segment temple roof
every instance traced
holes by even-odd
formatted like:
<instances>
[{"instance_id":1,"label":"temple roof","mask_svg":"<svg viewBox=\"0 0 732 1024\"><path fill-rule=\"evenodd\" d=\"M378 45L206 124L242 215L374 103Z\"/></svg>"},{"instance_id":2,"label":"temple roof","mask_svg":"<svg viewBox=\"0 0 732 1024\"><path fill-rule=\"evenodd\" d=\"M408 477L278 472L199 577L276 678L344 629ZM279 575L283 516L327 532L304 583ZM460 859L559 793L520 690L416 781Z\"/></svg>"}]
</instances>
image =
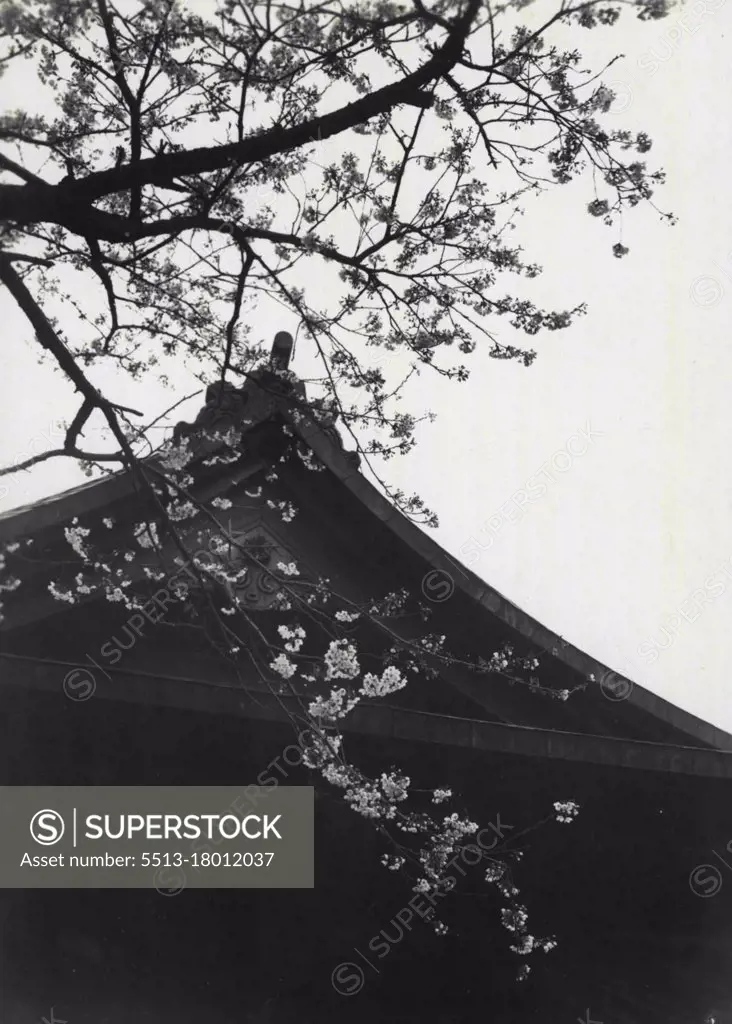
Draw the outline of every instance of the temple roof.
<instances>
[{"instance_id":1,"label":"temple roof","mask_svg":"<svg viewBox=\"0 0 732 1024\"><path fill-rule=\"evenodd\" d=\"M456 672L448 675L456 687L488 711L491 722L522 728L548 728L556 731L668 746L674 749L732 751L732 736L621 676L549 629L457 561L420 528L399 512L359 469L358 453L346 451L333 420L305 401L305 386L286 370L287 358L280 353L279 361L250 375L242 388L220 383L208 387L206 404L193 424L179 423L174 432L200 448L200 461L221 445L212 435L233 426L244 430L243 438L283 425L313 452L329 472L318 477L319 491L308 496L310 504L321 493L325 502L348 503L349 514L372 524L372 545L388 545L390 554L421 564L425 573L437 572L454 587L453 624L471 630L474 641L503 627L510 638L518 637L550 660L555 677L565 673L574 681L594 678L594 691L548 710L545 702L532 694L491 687L489 695L484 678L471 680ZM0 543L33 537L78 517L104 514L114 503L129 503L135 493L132 473L121 472L0 516ZM443 633L451 626L450 616L444 608L437 608ZM230 486L230 476L225 467L219 471L222 485ZM324 524L329 518L324 507L321 519ZM726 765L721 774L732 774ZM13 628L10 620L3 628Z\"/></svg>"}]
</instances>

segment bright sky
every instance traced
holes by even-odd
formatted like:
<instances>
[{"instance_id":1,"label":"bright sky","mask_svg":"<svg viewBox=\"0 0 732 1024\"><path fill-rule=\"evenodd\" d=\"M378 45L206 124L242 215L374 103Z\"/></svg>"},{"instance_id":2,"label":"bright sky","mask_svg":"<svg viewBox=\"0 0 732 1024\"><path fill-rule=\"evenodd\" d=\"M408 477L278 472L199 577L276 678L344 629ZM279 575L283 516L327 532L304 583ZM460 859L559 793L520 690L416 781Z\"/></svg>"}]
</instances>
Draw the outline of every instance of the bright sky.
<instances>
[{"instance_id":1,"label":"bright sky","mask_svg":"<svg viewBox=\"0 0 732 1024\"><path fill-rule=\"evenodd\" d=\"M610 251L616 235L583 211L593 196L589 183L548 194L527 212L520 229L530 258L546 268L531 296L562 309L586 300L590 312L571 329L538 339L539 357L531 368L490 360L480 349L469 359L473 378L466 384L444 383L431 373L420 376L415 402L436 412L438 422L421 430L421 445L409 456L386 466L391 485L420 493L441 518L437 541L515 603L619 672L703 718L732 731L728 664L732 658L732 491L724 456L732 424L727 384L732 378L732 350L726 328L732 314L732 205L727 198L732 129L727 102L732 86L727 36L732 28L732 5L722 0L695 0L661 22L642 23L626 16L612 33L581 36L600 57L625 52L603 79L616 93L617 126L647 131L655 141L647 161L665 167L669 181L657 194L660 207L678 215L678 226L663 224L647 209L626 215L624 241L631 253L620 261ZM43 450L62 440L55 421L73 416L78 404L67 385L22 342L29 330L4 296L0 300L5 339L0 386L0 465ZM62 460L0 481L0 511L75 485L83 477ZM198 386L183 369L170 390L106 378L108 396L155 414ZM280 323L256 322L265 338L298 325L284 316ZM191 418L201 399L194 399L173 418ZM570 438L590 426L592 444ZM538 0L535 10L547 13L547 0Z\"/></svg>"}]
</instances>

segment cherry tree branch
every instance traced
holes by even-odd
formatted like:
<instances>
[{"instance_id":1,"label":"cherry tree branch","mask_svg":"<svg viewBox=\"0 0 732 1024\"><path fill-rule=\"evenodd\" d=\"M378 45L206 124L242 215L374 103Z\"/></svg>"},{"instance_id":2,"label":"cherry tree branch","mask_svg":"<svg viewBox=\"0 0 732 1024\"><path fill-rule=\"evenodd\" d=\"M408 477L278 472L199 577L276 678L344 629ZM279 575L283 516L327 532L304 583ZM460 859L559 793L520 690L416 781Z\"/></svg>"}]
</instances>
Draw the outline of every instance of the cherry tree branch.
<instances>
[{"instance_id":1,"label":"cherry tree branch","mask_svg":"<svg viewBox=\"0 0 732 1024\"><path fill-rule=\"evenodd\" d=\"M116 221L118 228L126 219L95 211L90 204L105 196L151 184L163 185L176 178L206 173L236 164L260 162L305 145L316 138L326 139L362 124L405 103L423 104L425 87L448 72L460 61L466 40L481 7L481 0L468 0L464 11L453 23L446 40L421 67L406 76L330 113L311 119L287 129L277 126L255 137L219 146L203 147L180 152L166 153L77 179L67 179L56 185L0 186L0 219L20 224L50 221L78 232L84 223L91 229L93 220L99 225Z\"/></svg>"},{"instance_id":2,"label":"cherry tree branch","mask_svg":"<svg viewBox=\"0 0 732 1024\"><path fill-rule=\"evenodd\" d=\"M6 255L0 252L0 279L13 297L35 331L37 340L55 359L62 371L84 397L84 403L70 430L71 440L67 439L71 448L83 424L95 408L101 411L125 455L117 457L126 465L133 466L136 460L120 426L117 416L118 411L134 412L107 400L88 379L63 341L56 332Z\"/></svg>"}]
</instances>

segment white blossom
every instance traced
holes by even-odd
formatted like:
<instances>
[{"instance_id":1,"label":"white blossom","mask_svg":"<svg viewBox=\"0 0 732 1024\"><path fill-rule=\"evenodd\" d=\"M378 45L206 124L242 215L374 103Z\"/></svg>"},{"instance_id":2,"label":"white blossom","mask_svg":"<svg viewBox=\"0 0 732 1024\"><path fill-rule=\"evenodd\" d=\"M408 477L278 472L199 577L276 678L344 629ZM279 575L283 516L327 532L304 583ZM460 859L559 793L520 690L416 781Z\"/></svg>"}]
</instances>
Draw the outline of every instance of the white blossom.
<instances>
[{"instance_id":1,"label":"white blossom","mask_svg":"<svg viewBox=\"0 0 732 1024\"><path fill-rule=\"evenodd\" d=\"M183 438L176 444L172 444L163 451L160 463L163 468L171 470L180 470L184 468L193 457L193 453L189 448L189 438Z\"/></svg>"},{"instance_id":2,"label":"white blossom","mask_svg":"<svg viewBox=\"0 0 732 1024\"><path fill-rule=\"evenodd\" d=\"M284 639L305 638L306 634L304 629L300 626L296 626L291 629L291 628L285 625L281 625L277 627L279 635Z\"/></svg>"},{"instance_id":3,"label":"white blossom","mask_svg":"<svg viewBox=\"0 0 732 1024\"><path fill-rule=\"evenodd\" d=\"M446 837L452 839L457 839L475 833L478 829L478 824L465 819L461 819L455 812L453 814L443 819Z\"/></svg>"},{"instance_id":4,"label":"white blossom","mask_svg":"<svg viewBox=\"0 0 732 1024\"><path fill-rule=\"evenodd\" d=\"M285 501L278 501L276 502L268 499L266 503L269 508L279 511L282 519L285 522L291 522L297 514L297 510L292 503ZM269 480L271 476L267 475L266 479ZM275 480L277 478L275 473L274 478Z\"/></svg>"},{"instance_id":5,"label":"white blossom","mask_svg":"<svg viewBox=\"0 0 732 1024\"><path fill-rule=\"evenodd\" d=\"M383 817L390 819L396 816L396 809L391 805L384 807L381 795L372 783L364 783L360 788L347 790L344 797L345 801L351 806L354 811L366 818L374 820Z\"/></svg>"},{"instance_id":6,"label":"white blossom","mask_svg":"<svg viewBox=\"0 0 732 1024\"><path fill-rule=\"evenodd\" d=\"M337 621L349 623L356 621L360 617L360 613L350 613L345 610L340 610L335 613L335 618Z\"/></svg>"},{"instance_id":7,"label":"white blossom","mask_svg":"<svg viewBox=\"0 0 732 1024\"><path fill-rule=\"evenodd\" d=\"M381 697L395 692L406 686L406 681L402 676L399 670L392 666L388 666L382 673L380 678L371 673L365 674L360 692L367 697Z\"/></svg>"},{"instance_id":8,"label":"white blossom","mask_svg":"<svg viewBox=\"0 0 732 1024\"><path fill-rule=\"evenodd\" d=\"M241 458L241 453L237 451L232 451L227 453L217 453L204 460L202 464L207 467L218 465L228 465L236 462Z\"/></svg>"},{"instance_id":9,"label":"white blossom","mask_svg":"<svg viewBox=\"0 0 732 1024\"><path fill-rule=\"evenodd\" d=\"M322 769L321 773L326 780L333 785L345 789L350 785L350 774L347 768L341 765L337 765L332 763L327 763Z\"/></svg>"},{"instance_id":10,"label":"white blossom","mask_svg":"<svg viewBox=\"0 0 732 1024\"><path fill-rule=\"evenodd\" d=\"M325 470L325 466L321 463L310 449L301 450L299 447L296 452L303 463L308 470L317 472Z\"/></svg>"},{"instance_id":11,"label":"white blossom","mask_svg":"<svg viewBox=\"0 0 732 1024\"><path fill-rule=\"evenodd\" d=\"M193 503L189 501L172 502L167 509L167 513L170 519L177 522L185 519L194 517L197 513L197 510Z\"/></svg>"},{"instance_id":12,"label":"white blossom","mask_svg":"<svg viewBox=\"0 0 732 1024\"><path fill-rule=\"evenodd\" d=\"M296 670L296 666L290 661L286 654L280 653L270 664L270 668L285 679L291 678L294 674Z\"/></svg>"},{"instance_id":13,"label":"white blossom","mask_svg":"<svg viewBox=\"0 0 732 1024\"><path fill-rule=\"evenodd\" d=\"M85 561L89 560L88 552L83 540L91 534L89 529L79 525L78 518L74 518L70 527L64 527L65 538L77 555Z\"/></svg>"},{"instance_id":14,"label":"white blossom","mask_svg":"<svg viewBox=\"0 0 732 1024\"><path fill-rule=\"evenodd\" d=\"M338 640L330 643L324 658L326 669L326 680L339 679L354 679L360 674L360 668L357 658L356 648L346 641Z\"/></svg>"},{"instance_id":15,"label":"white blossom","mask_svg":"<svg viewBox=\"0 0 732 1024\"><path fill-rule=\"evenodd\" d=\"M72 604L76 603L76 600L72 592L61 590L56 583L52 581L48 585L48 590L54 599Z\"/></svg>"},{"instance_id":16,"label":"white blossom","mask_svg":"<svg viewBox=\"0 0 732 1024\"><path fill-rule=\"evenodd\" d=\"M521 936L518 942L510 947L512 951L520 955L527 955L531 953L535 945L535 940L533 936L529 934Z\"/></svg>"},{"instance_id":17,"label":"white blossom","mask_svg":"<svg viewBox=\"0 0 732 1024\"><path fill-rule=\"evenodd\" d=\"M326 698L318 696L315 701L311 702L308 709L309 713L312 717L319 717L331 719L342 718L346 716L358 702L358 698L348 697L345 688L331 689L330 697Z\"/></svg>"},{"instance_id":18,"label":"white blossom","mask_svg":"<svg viewBox=\"0 0 732 1024\"><path fill-rule=\"evenodd\" d=\"M92 587L84 583L82 574L80 573L75 576L76 589L77 593L85 595L91 594L93 591Z\"/></svg>"},{"instance_id":19,"label":"white blossom","mask_svg":"<svg viewBox=\"0 0 732 1024\"><path fill-rule=\"evenodd\" d=\"M499 881L503 876L507 870L505 865L500 862L492 862L488 867L486 871L485 878L486 881L491 883Z\"/></svg>"},{"instance_id":20,"label":"white blossom","mask_svg":"<svg viewBox=\"0 0 732 1024\"><path fill-rule=\"evenodd\" d=\"M578 814L579 810L579 805L575 802L570 800L565 802L555 802L554 807L556 820L561 823L571 823Z\"/></svg>"},{"instance_id":21,"label":"white blossom","mask_svg":"<svg viewBox=\"0 0 732 1024\"><path fill-rule=\"evenodd\" d=\"M391 801L396 802L400 802L404 800L408 797L408 790L411 780L407 777L394 772L388 774L382 773L380 779L381 788L386 798Z\"/></svg>"},{"instance_id":22,"label":"white blossom","mask_svg":"<svg viewBox=\"0 0 732 1024\"><path fill-rule=\"evenodd\" d=\"M278 626L278 634L286 641L285 646L286 651L293 653L298 653L304 642L306 635L305 631L302 627L298 626L291 629L285 625Z\"/></svg>"},{"instance_id":23,"label":"white blossom","mask_svg":"<svg viewBox=\"0 0 732 1024\"><path fill-rule=\"evenodd\" d=\"M528 918L528 914L525 907L519 905L514 908L503 908L500 913L501 915L501 922L506 929L513 932L523 932Z\"/></svg>"}]
</instances>

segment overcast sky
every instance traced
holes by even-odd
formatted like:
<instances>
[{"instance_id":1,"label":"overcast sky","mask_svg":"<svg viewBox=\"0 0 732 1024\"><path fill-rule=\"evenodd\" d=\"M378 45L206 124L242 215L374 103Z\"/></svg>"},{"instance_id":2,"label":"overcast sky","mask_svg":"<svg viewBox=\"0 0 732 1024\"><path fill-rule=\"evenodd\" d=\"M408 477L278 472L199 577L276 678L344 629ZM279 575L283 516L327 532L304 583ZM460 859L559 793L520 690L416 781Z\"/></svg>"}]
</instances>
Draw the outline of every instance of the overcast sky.
<instances>
[{"instance_id":1,"label":"overcast sky","mask_svg":"<svg viewBox=\"0 0 732 1024\"><path fill-rule=\"evenodd\" d=\"M728 103L732 88L728 38L732 23L732 2L692 0L664 21L643 23L627 16L613 32L581 36L597 55L626 54L603 78L617 94L614 113L618 126L647 131L655 141L647 162L665 167L669 181L657 194L660 207L679 216L675 228L660 222L649 208L626 214L623 241L631 251L622 261L612 257L613 232L583 211L593 196L589 182L550 193L529 209L520 228L529 259L544 264L545 274L533 283L535 301L565 309L586 300L590 312L571 329L538 339L539 357L531 368L491 360L479 350L471 357L472 379L462 386L422 373L413 396L437 414L437 422L422 429L418 450L386 468L391 485L420 493L441 518L436 540L519 606L612 668L701 717L732 731L729 667L732 656L732 492L726 451L732 432L732 348L727 327L732 317L732 204L727 197L732 134ZM22 316L1 296L4 341L0 387L0 464L43 450L62 439L56 421L73 417L77 404L68 386L47 366L39 367ZM70 463L60 462L0 480L0 511L73 486L82 478ZM182 368L171 390L108 380L110 398L139 406L142 388L146 410L155 413L199 386ZM281 321L256 323L265 338L298 325L284 315ZM181 411L191 419L201 399L197 398ZM297 352L295 371L307 363L307 352Z\"/></svg>"}]
</instances>

